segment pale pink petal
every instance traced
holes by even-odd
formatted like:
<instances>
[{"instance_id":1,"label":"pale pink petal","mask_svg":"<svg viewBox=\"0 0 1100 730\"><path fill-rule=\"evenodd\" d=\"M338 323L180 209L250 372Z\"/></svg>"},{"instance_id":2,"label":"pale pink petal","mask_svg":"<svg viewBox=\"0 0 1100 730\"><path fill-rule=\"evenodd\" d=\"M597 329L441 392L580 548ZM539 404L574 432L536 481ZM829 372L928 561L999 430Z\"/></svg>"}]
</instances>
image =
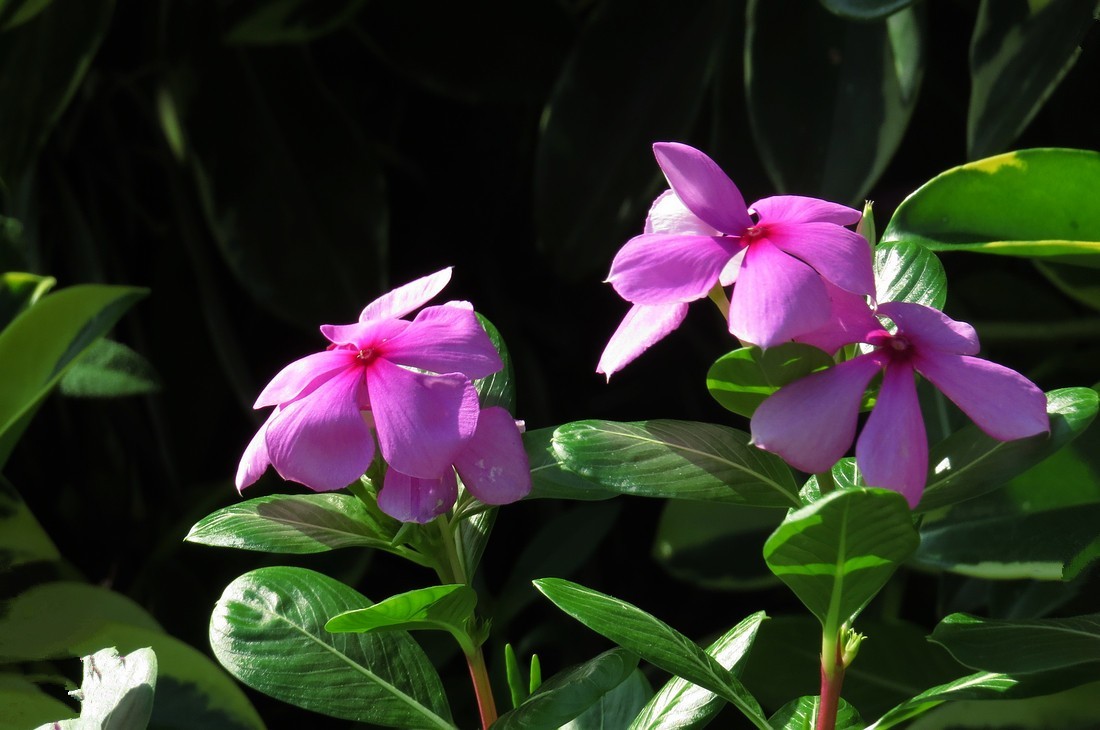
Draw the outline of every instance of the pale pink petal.
<instances>
[{"instance_id":1,"label":"pale pink petal","mask_svg":"<svg viewBox=\"0 0 1100 730\"><path fill-rule=\"evenodd\" d=\"M727 234L737 235L753 224L743 198L737 187L715 162L702 152L690 146L678 143L655 143L653 147L654 154L670 186L683 203L700 219L717 230Z\"/></svg>"},{"instance_id":2,"label":"pale pink petal","mask_svg":"<svg viewBox=\"0 0 1100 730\"><path fill-rule=\"evenodd\" d=\"M628 241L615 257L607 280L624 299L633 303L656 304L693 301L704 297L718 280L719 275L726 263L737 252L737 241L730 239L670 234L643 234Z\"/></svg>"},{"instance_id":3,"label":"pale pink petal","mask_svg":"<svg viewBox=\"0 0 1100 730\"><path fill-rule=\"evenodd\" d=\"M770 223L761 225L764 237L778 248L810 265L826 280L845 290L864 295L874 295L875 289L871 250L865 238L851 230L829 223Z\"/></svg>"},{"instance_id":4,"label":"pale pink petal","mask_svg":"<svg viewBox=\"0 0 1100 730\"><path fill-rule=\"evenodd\" d=\"M721 232L704 222L688 209L672 190L666 190L655 199L650 209L645 222L644 233L671 233L692 235L713 236L721 235Z\"/></svg>"},{"instance_id":5,"label":"pale pink petal","mask_svg":"<svg viewBox=\"0 0 1100 730\"><path fill-rule=\"evenodd\" d=\"M729 331L739 339L765 348L780 344L824 325L828 320L830 308L827 292L820 276L807 265L781 251L766 241L750 244L732 293L729 320Z\"/></svg>"},{"instance_id":6,"label":"pale pink petal","mask_svg":"<svg viewBox=\"0 0 1100 730\"><path fill-rule=\"evenodd\" d=\"M514 502L526 496L531 491L531 476L529 462L517 424L507 410L501 407L491 407L481 411L475 435L459 455L454 465L467 490L480 501L486 504L498 505Z\"/></svg>"},{"instance_id":7,"label":"pale pink petal","mask_svg":"<svg viewBox=\"0 0 1100 730\"><path fill-rule=\"evenodd\" d=\"M633 305L611 338L601 356L596 372L610 376L620 370L654 344L676 329L684 319L688 310L688 305L684 303L650 305L638 304Z\"/></svg>"},{"instance_id":8,"label":"pale pink petal","mask_svg":"<svg viewBox=\"0 0 1100 730\"><path fill-rule=\"evenodd\" d=\"M854 439L862 396L868 384L880 369L873 357L863 355L823 371L813 373L781 388L762 402L751 418L752 441L756 446L777 454L795 468L811 473L826 471L845 455Z\"/></svg>"},{"instance_id":9,"label":"pale pink petal","mask_svg":"<svg viewBox=\"0 0 1100 730\"><path fill-rule=\"evenodd\" d=\"M919 352L914 361L915 368L973 420L978 427L993 438L1004 441L1023 438L1050 431L1045 394L1025 377L1006 367L976 357L939 353Z\"/></svg>"},{"instance_id":10,"label":"pale pink petal","mask_svg":"<svg viewBox=\"0 0 1100 730\"><path fill-rule=\"evenodd\" d=\"M825 282L826 289L830 300L830 318L823 326L810 332L794 337L795 341L815 346L831 354L844 345L865 341L867 334L881 329L881 325L875 317L865 297L844 290Z\"/></svg>"},{"instance_id":11,"label":"pale pink petal","mask_svg":"<svg viewBox=\"0 0 1100 730\"><path fill-rule=\"evenodd\" d=\"M752 204L752 210L757 213L759 222L763 224L781 221L791 223L824 222L843 226L858 223L862 216L861 212L850 207L810 197L787 195L764 198Z\"/></svg>"},{"instance_id":12,"label":"pale pink petal","mask_svg":"<svg viewBox=\"0 0 1100 730\"><path fill-rule=\"evenodd\" d=\"M355 352L348 350L332 350L313 354L295 361L285 367L273 378L259 395L253 407L259 408L286 403L312 391L321 383L331 378L340 371L355 367Z\"/></svg>"},{"instance_id":13,"label":"pale pink petal","mask_svg":"<svg viewBox=\"0 0 1100 730\"><path fill-rule=\"evenodd\" d=\"M459 372L472 379L484 377L502 369L503 364L488 335L468 303L452 302L441 306L427 307L419 313L408 328L377 347L381 356L393 363L438 373Z\"/></svg>"},{"instance_id":14,"label":"pale pink petal","mask_svg":"<svg viewBox=\"0 0 1100 730\"><path fill-rule=\"evenodd\" d=\"M891 319L898 326L900 333L921 351L936 351L964 355L975 355L979 350L979 342L976 332L969 324L953 320L938 310L919 304L907 302L886 302L878 305L877 311Z\"/></svg>"},{"instance_id":15,"label":"pale pink petal","mask_svg":"<svg viewBox=\"0 0 1100 730\"><path fill-rule=\"evenodd\" d=\"M748 251L748 246L743 246L726 264L719 274L719 282L724 288L733 285L736 281L741 269L742 263Z\"/></svg>"},{"instance_id":16,"label":"pale pink petal","mask_svg":"<svg viewBox=\"0 0 1100 730\"><path fill-rule=\"evenodd\" d=\"M400 318L428 302L444 288L450 280L452 273L452 266L399 287L383 295L366 306L359 317L360 321Z\"/></svg>"},{"instance_id":17,"label":"pale pink petal","mask_svg":"<svg viewBox=\"0 0 1100 730\"><path fill-rule=\"evenodd\" d=\"M439 515L446 513L453 505L457 497L457 482L454 470L448 466L441 477L428 479L409 476L391 468L387 471L382 489L378 495L378 505L383 512L403 522L427 523Z\"/></svg>"},{"instance_id":18,"label":"pale pink petal","mask_svg":"<svg viewBox=\"0 0 1100 730\"><path fill-rule=\"evenodd\" d=\"M928 467L928 449L927 436L918 400L912 367L905 363L888 365L874 408L859 437L856 448L857 463L868 486L890 489L900 492L913 508L918 503L926 482Z\"/></svg>"},{"instance_id":19,"label":"pale pink petal","mask_svg":"<svg viewBox=\"0 0 1100 730\"><path fill-rule=\"evenodd\" d=\"M322 325L320 329L323 335L331 342L339 347L357 350L372 349L380 343L395 337L412 325L410 321L395 319L387 320L372 320L364 322L344 325Z\"/></svg>"},{"instance_id":20,"label":"pale pink petal","mask_svg":"<svg viewBox=\"0 0 1100 730\"><path fill-rule=\"evenodd\" d=\"M355 368L338 373L320 385L308 395L279 408L269 420L266 431L266 447L272 465L283 478L301 483L316 491L329 491L344 487L360 477L371 464L375 448L372 433L362 418L358 404L363 383L361 370Z\"/></svg>"},{"instance_id":21,"label":"pale pink petal","mask_svg":"<svg viewBox=\"0 0 1100 730\"><path fill-rule=\"evenodd\" d=\"M266 443L266 434L268 426L275 413L274 411L259 429L246 448L239 465L234 482L239 492L257 481L271 463L268 455Z\"/></svg>"},{"instance_id":22,"label":"pale pink petal","mask_svg":"<svg viewBox=\"0 0 1100 730\"><path fill-rule=\"evenodd\" d=\"M406 369L381 358L369 364L367 375L369 397L380 447L385 460L400 472L420 478L435 478L453 464L455 457L475 433L479 409L477 394L469 379L460 374L430 375Z\"/></svg>"}]
</instances>

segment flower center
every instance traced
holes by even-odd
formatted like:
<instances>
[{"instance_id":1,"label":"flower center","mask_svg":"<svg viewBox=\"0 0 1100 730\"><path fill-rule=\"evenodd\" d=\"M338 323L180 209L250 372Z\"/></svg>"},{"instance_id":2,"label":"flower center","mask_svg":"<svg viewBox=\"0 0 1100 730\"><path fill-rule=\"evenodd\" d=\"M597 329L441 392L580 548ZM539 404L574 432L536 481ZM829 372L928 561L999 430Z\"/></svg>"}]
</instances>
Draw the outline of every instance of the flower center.
<instances>
[{"instance_id":1,"label":"flower center","mask_svg":"<svg viewBox=\"0 0 1100 730\"><path fill-rule=\"evenodd\" d=\"M759 225L754 225L744 230L740 236L741 240L745 245L750 244L764 236L766 232L764 227Z\"/></svg>"},{"instance_id":2,"label":"flower center","mask_svg":"<svg viewBox=\"0 0 1100 730\"><path fill-rule=\"evenodd\" d=\"M377 355L376 349L373 347L367 347L369 348L360 349L356 357L358 361L365 365L373 361Z\"/></svg>"},{"instance_id":3,"label":"flower center","mask_svg":"<svg viewBox=\"0 0 1100 730\"><path fill-rule=\"evenodd\" d=\"M899 332L892 334L885 330L879 330L868 335L865 341L874 346L881 352L886 355L892 360L907 360L913 355L913 346L911 342L903 333Z\"/></svg>"}]
</instances>

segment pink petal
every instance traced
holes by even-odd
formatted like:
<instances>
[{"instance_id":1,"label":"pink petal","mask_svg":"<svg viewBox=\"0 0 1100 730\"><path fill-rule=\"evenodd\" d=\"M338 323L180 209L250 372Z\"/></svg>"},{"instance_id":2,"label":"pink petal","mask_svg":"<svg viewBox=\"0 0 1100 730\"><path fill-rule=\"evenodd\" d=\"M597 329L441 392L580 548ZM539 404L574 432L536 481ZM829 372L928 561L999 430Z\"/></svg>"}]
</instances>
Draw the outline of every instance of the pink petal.
<instances>
[{"instance_id":1,"label":"pink petal","mask_svg":"<svg viewBox=\"0 0 1100 730\"><path fill-rule=\"evenodd\" d=\"M406 320L392 319L385 320L372 320L344 325L322 325L320 329L323 335L331 342L341 348L349 348L354 350L369 349L376 347L381 343L393 338L406 330L412 323Z\"/></svg>"},{"instance_id":2,"label":"pink petal","mask_svg":"<svg viewBox=\"0 0 1100 730\"><path fill-rule=\"evenodd\" d=\"M719 274L726 263L737 252L737 242L731 239L670 234L643 234L628 241L615 257L607 280L624 299L633 303L656 304L693 301L704 297L718 280Z\"/></svg>"},{"instance_id":3,"label":"pink petal","mask_svg":"<svg viewBox=\"0 0 1100 730\"><path fill-rule=\"evenodd\" d=\"M486 376L502 369L503 364L488 335L468 303L451 302L444 305L424 308L416 317L408 328L379 346L380 355L391 362L437 373L459 372L472 379Z\"/></svg>"},{"instance_id":4,"label":"pink petal","mask_svg":"<svg viewBox=\"0 0 1100 730\"><path fill-rule=\"evenodd\" d=\"M373 459L375 448L372 433L364 421L359 406L363 371L355 368L338 373L307 395L276 410L267 424L266 446L272 465L284 479L299 482L316 491L329 491L344 487L364 474Z\"/></svg>"},{"instance_id":5,"label":"pink petal","mask_svg":"<svg viewBox=\"0 0 1100 730\"><path fill-rule=\"evenodd\" d=\"M704 222L688 209L672 190L666 190L655 199L650 209L645 222L644 233L670 233L707 236L718 236L722 233Z\"/></svg>"},{"instance_id":6,"label":"pink petal","mask_svg":"<svg viewBox=\"0 0 1100 730\"><path fill-rule=\"evenodd\" d=\"M275 414L274 411L259 429L246 448L239 465L234 482L239 492L257 481L263 473L271 464L266 445L266 435L268 426Z\"/></svg>"},{"instance_id":7,"label":"pink petal","mask_svg":"<svg viewBox=\"0 0 1100 730\"><path fill-rule=\"evenodd\" d=\"M531 478L530 467L519 429L511 415L503 407L492 407L480 411L476 433L455 461L455 467L467 490L483 503L497 505L514 502L526 496L531 491Z\"/></svg>"},{"instance_id":8,"label":"pink petal","mask_svg":"<svg viewBox=\"0 0 1100 730\"><path fill-rule=\"evenodd\" d=\"M741 269L742 263L748 251L748 245L741 247L725 265L719 275L719 284L724 287L732 286L736 281Z\"/></svg>"},{"instance_id":9,"label":"pink petal","mask_svg":"<svg viewBox=\"0 0 1100 730\"><path fill-rule=\"evenodd\" d=\"M823 222L844 226L858 223L862 216L861 212L850 207L810 197L787 195L764 198L754 203L751 208L758 214L759 223L764 224L774 222L796 223Z\"/></svg>"},{"instance_id":10,"label":"pink petal","mask_svg":"<svg viewBox=\"0 0 1100 730\"><path fill-rule=\"evenodd\" d=\"M913 508L918 503L927 479L928 463L928 449L927 436L918 401L913 370L908 364L893 364L887 367L875 406L863 429L856 446L857 463L868 486L891 489L900 492Z\"/></svg>"},{"instance_id":11,"label":"pink petal","mask_svg":"<svg viewBox=\"0 0 1100 730\"><path fill-rule=\"evenodd\" d=\"M856 294L874 295L875 286L870 247L862 235L848 229L829 223L761 223L765 238L783 251L798 258L812 267L827 281Z\"/></svg>"},{"instance_id":12,"label":"pink petal","mask_svg":"<svg viewBox=\"0 0 1100 730\"><path fill-rule=\"evenodd\" d=\"M836 366L807 376L783 387L762 402L751 418L752 442L758 447L777 454L794 467L809 473L827 471L844 455L854 439L863 392L880 367L871 356L860 356Z\"/></svg>"},{"instance_id":13,"label":"pink petal","mask_svg":"<svg viewBox=\"0 0 1100 730\"><path fill-rule=\"evenodd\" d=\"M827 292L819 275L804 263L784 253L765 240L750 244L732 293L729 320L729 331L737 338L764 348L776 345L818 328L827 322L830 308Z\"/></svg>"},{"instance_id":14,"label":"pink petal","mask_svg":"<svg viewBox=\"0 0 1100 730\"><path fill-rule=\"evenodd\" d=\"M676 329L684 319L688 310L688 305L684 303L671 303L651 305L634 304L612 336L601 356L596 372L610 376L620 370L654 344Z\"/></svg>"},{"instance_id":15,"label":"pink petal","mask_svg":"<svg viewBox=\"0 0 1100 730\"><path fill-rule=\"evenodd\" d=\"M457 482L453 468L447 467L442 477L431 479L412 477L391 468L387 471L382 489L378 495L378 504L381 510L392 517L405 522L427 523L437 516L446 512L452 507L457 497Z\"/></svg>"},{"instance_id":16,"label":"pink petal","mask_svg":"<svg viewBox=\"0 0 1100 730\"><path fill-rule=\"evenodd\" d=\"M670 186L687 208L708 225L726 234L738 235L752 224L744 199L737 187L715 162L702 152L690 146L678 143L655 143L653 147L654 154Z\"/></svg>"},{"instance_id":17,"label":"pink petal","mask_svg":"<svg viewBox=\"0 0 1100 730\"><path fill-rule=\"evenodd\" d=\"M826 282L825 286L830 300L830 318L822 327L796 337L796 341L815 346L831 354L844 345L864 341L869 332L880 330L881 326L873 314L865 297L841 289Z\"/></svg>"},{"instance_id":18,"label":"pink petal","mask_svg":"<svg viewBox=\"0 0 1100 730\"><path fill-rule=\"evenodd\" d=\"M452 266L399 287L383 295L365 307L359 318L360 322L402 317L428 302L444 288L450 280L452 273Z\"/></svg>"},{"instance_id":19,"label":"pink petal","mask_svg":"<svg viewBox=\"0 0 1100 730\"><path fill-rule=\"evenodd\" d=\"M920 352L914 362L915 368L971 418L979 428L992 437L1002 441L1019 439L1050 431L1050 426L1046 406L1046 397L1040 389L1022 375L1006 367L978 358L962 355Z\"/></svg>"},{"instance_id":20,"label":"pink petal","mask_svg":"<svg viewBox=\"0 0 1100 730\"><path fill-rule=\"evenodd\" d=\"M323 382L333 377L341 371L355 366L355 352L347 350L332 350L313 354L292 362L277 373L259 395L253 407L259 408L286 403L311 392Z\"/></svg>"},{"instance_id":21,"label":"pink petal","mask_svg":"<svg viewBox=\"0 0 1100 730\"><path fill-rule=\"evenodd\" d=\"M369 397L380 447L384 458L392 467L405 474L421 478L435 478L453 464L455 457L475 433L479 410L477 394L469 379L460 374L429 375L403 368L384 359L377 359L368 366L367 377Z\"/></svg>"},{"instance_id":22,"label":"pink petal","mask_svg":"<svg viewBox=\"0 0 1100 730\"><path fill-rule=\"evenodd\" d=\"M907 302L887 302L878 305L877 311L893 320L900 332L922 352L933 351L964 355L975 355L979 350L979 344L976 332L969 324L953 320L938 310L919 304Z\"/></svg>"}]
</instances>

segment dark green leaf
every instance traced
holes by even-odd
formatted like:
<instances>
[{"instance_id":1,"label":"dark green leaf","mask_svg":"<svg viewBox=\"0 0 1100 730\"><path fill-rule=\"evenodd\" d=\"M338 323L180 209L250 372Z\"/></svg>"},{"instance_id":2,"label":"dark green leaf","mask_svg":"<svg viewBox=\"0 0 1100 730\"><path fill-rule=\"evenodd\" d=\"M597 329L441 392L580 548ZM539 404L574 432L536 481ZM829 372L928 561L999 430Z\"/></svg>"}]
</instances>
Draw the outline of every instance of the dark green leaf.
<instances>
[{"instance_id":1,"label":"dark green leaf","mask_svg":"<svg viewBox=\"0 0 1100 730\"><path fill-rule=\"evenodd\" d=\"M1096 310L1100 310L1100 277L1096 277L1096 272L1091 268L1053 263L1049 261L1036 261L1036 266L1040 272L1060 290L1068 296Z\"/></svg>"},{"instance_id":2,"label":"dark green leaf","mask_svg":"<svg viewBox=\"0 0 1100 730\"><path fill-rule=\"evenodd\" d=\"M711 395L725 408L740 415L750 417L762 401L781 387L810 373L834 365L832 357L815 347L791 342L763 350L756 347L740 348L719 358L708 371L706 384Z\"/></svg>"},{"instance_id":3,"label":"dark green leaf","mask_svg":"<svg viewBox=\"0 0 1100 730\"><path fill-rule=\"evenodd\" d=\"M9 30L29 20L42 11L53 0L0 0L0 32Z\"/></svg>"},{"instance_id":4,"label":"dark green leaf","mask_svg":"<svg viewBox=\"0 0 1100 730\"><path fill-rule=\"evenodd\" d=\"M821 4L834 14L858 20L871 20L883 18L899 10L912 4L914 0L820 0Z\"/></svg>"},{"instance_id":5,"label":"dark green leaf","mask_svg":"<svg viewBox=\"0 0 1100 730\"><path fill-rule=\"evenodd\" d=\"M78 696L81 702L81 718L60 722L54 726L59 730L82 730L86 728L97 728L101 730L133 730L147 727L152 713L157 680L157 658L152 649L142 647L122 657L115 648L105 648L83 658L83 680Z\"/></svg>"},{"instance_id":6,"label":"dark green leaf","mask_svg":"<svg viewBox=\"0 0 1100 730\"><path fill-rule=\"evenodd\" d=\"M906 8L886 19L856 23L834 16L820 6L795 0L754 0L749 4L745 59L748 107L754 135L770 177L781 192L811 195L859 206L894 154L914 109L923 69L921 8Z\"/></svg>"},{"instance_id":7,"label":"dark green leaf","mask_svg":"<svg viewBox=\"0 0 1100 730\"><path fill-rule=\"evenodd\" d=\"M625 728L653 695L651 686L643 673L636 669L625 681L599 698L597 702L571 721L562 726L560 730L605 730L609 728Z\"/></svg>"},{"instance_id":8,"label":"dark green leaf","mask_svg":"<svg viewBox=\"0 0 1100 730\"><path fill-rule=\"evenodd\" d=\"M258 569L242 576L228 586L215 607L210 626L210 640L215 656L233 675L251 687L283 701L332 717L391 726L453 728L440 679L421 650L406 633L396 631L360 634L330 634L323 629L328 618L347 611L370 607L371 602L347 586L321 574L301 568L274 567Z\"/></svg>"},{"instance_id":9,"label":"dark green leaf","mask_svg":"<svg viewBox=\"0 0 1100 730\"><path fill-rule=\"evenodd\" d=\"M583 501L596 501L610 499L620 494L565 468L555 456L553 441L556 428L550 427L523 432L523 440L531 468L532 482L532 490L526 499L567 499Z\"/></svg>"},{"instance_id":10,"label":"dark green leaf","mask_svg":"<svg viewBox=\"0 0 1100 730\"><path fill-rule=\"evenodd\" d=\"M946 617L937 625L930 638L947 649L959 661L970 668L1011 674L1026 674L1060 669L1100 661L1100 614L1026 621L988 619L957 613Z\"/></svg>"},{"instance_id":11,"label":"dark green leaf","mask_svg":"<svg viewBox=\"0 0 1100 730\"><path fill-rule=\"evenodd\" d=\"M357 14L366 0L343 0L317 3L306 0L270 0L262 3L237 3L236 7L242 8L246 11L233 21L223 40L229 45L264 45L288 43L304 43L320 37L341 27Z\"/></svg>"},{"instance_id":12,"label":"dark green leaf","mask_svg":"<svg viewBox=\"0 0 1100 730\"><path fill-rule=\"evenodd\" d=\"M1083 38L1094 22L1097 5L1095 0L1063 0L1039 3L1022 0L984 0L980 5L970 48L971 93L967 129L968 158L976 159L1006 150L1035 115L1080 55Z\"/></svg>"},{"instance_id":13,"label":"dark green leaf","mask_svg":"<svg viewBox=\"0 0 1100 730\"><path fill-rule=\"evenodd\" d=\"M922 246L907 242L883 243L875 249L874 263L877 297L880 302L903 301L912 302L942 310L946 300L947 283L943 266L934 253Z\"/></svg>"},{"instance_id":14,"label":"dark green leaf","mask_svg":"<svg viewBox=\"0 0 1100 730\"><path fill-rule=\"evenodd\" d=\"M493 726L494 730L554 730L580 715L606 695L631 677L636 670L638 659L636 655L622 649L612 649L582 664L558 674L548 680L519 707L501 716Z\"/></svg>"},{"instance_id":15,"label":"dark green leaf","mask_svg":"<svg viewBox=\"0 0 1100 730\"><path fill-rule=\"evenodd\" d=\"M1100 402L1097 392L1089 388L1067 388L1047 393L1048 411L1051 421L1051 433L1004 443L986 435L972 424L956 432L930 449L931 472L926 487L916 511L924 512L966 500L991 491L1054 453L1077 437L1095 418Z\"/></svg>"},{"instance_id":16,"label":"dark green leaf","mask_svg":"<svg viewBox=\"0 0 1100 730\"><path fill-rule=\"evenodd\" d=\"M471 578L476 572L487 544L498 513L497 508L488 508L462 519L458 527L463 562L467 579Z\"/></svg>"},{"instance_id":17,"label":"dark green leaf","mask_svg":"<svg viewBox=\"0 0 1100 730\"><path fill-rule=\"evenodd\" d=\"M733 6L720 0L687 0L676 5L676 23L669 23L667 5L656 0L612 0L600 3L592 13L560 75L542 118L535 164L535 206L539 243L559 275L573 279L587 278L608 266L614 251L632 235L641 232L647 208L659 189L660 172L650 150L654 141L684 139L691 131L717 61L724 35L719 31L726 23Z\"/></svg>"},{"instance_id":18,"label":"dark green leaf","mask_svg":"<svg viewBox=\"0 0 1100 730\"><path fill-rule=\"evenodd\" d=\"M393 549L391 544L399 526L398 522L367 510L362 501L353 496L339 493L320 493L305 495L271 495L250 500L221 509L205 517L192 527L185 540L200 544L279 553L315 553L345 547L370 547L387 550Z\"/></svg>"},{"instance_id":19,"label":"dark green leaf","mask_svg":"<svg viewBox=\"0 0 1100 730\"><path fill-rule=\"evenodd\" d=\"M54 562L60 560L60 553L45 530L32 513L13 486L0 475L0 573L23 564L40 561Z\"/></svg>"},{"instance_id":20,"label":"dark green leaf","mask_svg":"<svg viewBox=\"0 0 1100 730\"><path fill-rule=\"evenodd\" d=\"M1100 717L1100 684L1094 683L1067 690L1052 689L1050 693L1011 699L962 700L940 705L916 723L905 726L925 730L954 730L977 728L984 730L1050 730L1053 726L1063 730L1074 728L1081 730L1092 730ZM1013 694L1019 688L1013 688L1008 694Z\"/></svg>"},{"instance_id":21,"label":"dark green leaf","mask_svg":"<svg viewBox=\"0 0 1100 730\"><path fill-rule=\"evenodd\" d=\"M788 703L779 709L769 720L773 728L784 730L814 730L817 726L816 722L819 704L819 696L803 696ZM838 704L834 727L838 730L861 730L866 726L858 711L841 697Z\"/></svg>"},{"instance_id":22,"label":"dark green leaf","mask_svg":"<svg viewBox=\"0 0 1100 730\"><path fill-rule=\"evenodd\" d=\"M21 312L36 302L56 284L56 280L52 277L45 277L23 272L5 272L0 275L0 330L5 327Z\"/></svg>"},{"instance_id":23,"label":"dark green leaf","mask_svg":"<svg viewBox=\"0 0 1100 730\"><path fill-rule=\"evenodd\" d=\"M465 585L453 584L428 587L411 591L394 596L368 607L344 612L331 617L323 628L330 633L361 633L383 630L442 630L451 633L467 655L472 655L477 646L466 629L477 602L477 593Z\"/></svg>"},{"instance_id":24,"label":"dark green leaf","mask_svg":"<svg viewBox=\"0 0 1100 730\"><path fill-rule=\"evenodd\" d=\"M75 709L43 691L38 686L17 674L0 673L0 707L5 708L5 714L0 719L0 730L23 730L49 724L77 716Z\"/></svg>"},{"instance_id":25,"label":"dark green leaf","mask_svg":"<svg viewBox=\"0 0 1100 730\"><path fill-rule=\"evenodd\" d=\"M878 592L902 562L916 549L919 539L905 498L896 492L878 489L848 489L831 493L789 515L764 545L764 555L770 569L792 590L828 631L834 631L859 613Z\"/></svg>"},{"instance_id":26,"label":"dark green leaf","mask_svg":"<svg viewBox=\"0 0 1100 730\"><path fill-rule=\"evenodd\" d=\"M502 406L514 416L516 407L515 398L514 372L511 358L502 336L495 326L486 318L477 313L478 319L500 356L504 367L499 371L486 377L475 380L474 385L478 392L480 404L483 409L495 406Z\"/></svg>"},{"instance_id":27,"label":"dark green leaf","mask_svg":"<svg viewBox=\"0 0 1100 730\"><path fill-rule=\"evenodd\" d=\"M791 506L797 503L797 487L789 468L777 457L750 445L748 434L728 427L684 421L659 420L630 423L592 420L570 423L558 427L553 436L553 452L565 468L618 493L638 496L722 501L760 506Z\"/></svg>"},{"instance_id":28,"label":"dark green leaf","mask_svg":"<svg viewBox=\"0 0 1100 730\"><path fill-rule=\"evenodd\" d=\"M653 616L626 602L562 579L545 578L534 581L535 587L560 608L588 627L660 668L713 692L733 704L757 727L767 729L768 725L757 702L744 688L734 675L687 637Z\"/></svg>"},{"instance_id":29,"label":"dark green leaf","mask_svg":"<svg viewBox=\"0 0 1100 730\"><path fill-rule=\"evenodd\" d=\"M94 342L65 374L58 387L64 395L79 397L114 397L149 394L160 390L159 379L152 366L144 357L125 345L108 339L101 339Z\"/></svg>"}]
</instances>

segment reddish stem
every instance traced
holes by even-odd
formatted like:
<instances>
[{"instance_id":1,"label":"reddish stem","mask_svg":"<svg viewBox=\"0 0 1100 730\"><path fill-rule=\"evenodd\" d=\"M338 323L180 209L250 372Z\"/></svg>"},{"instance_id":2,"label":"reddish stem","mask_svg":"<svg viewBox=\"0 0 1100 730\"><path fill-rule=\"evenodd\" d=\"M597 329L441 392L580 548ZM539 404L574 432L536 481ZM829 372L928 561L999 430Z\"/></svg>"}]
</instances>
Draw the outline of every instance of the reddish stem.
<instances>
[{"instance_id":1,"label":"reddish stem","mask_svg":"<svg viewBox=\"0 0 1100 730\"><path fill-rule=\"evenodd\" d=\"M497 711L482 650L479 646L472 654L466 657L478 707L481 722L482 730L487 730L498 718Z\"/></svg>"},{"instance_id":2,"label":"reddish stem","mask_svg":"<svg viewBox=\"0 0 1100 730\"><path fill-rule=\"evenodd\" d=\"M829 672L828 662L822 657L820 694L818 710L815 725L815 730L835 730L836 720L845 670L841 642L836 642L836 655Z\"/></svg>"}]
</instances>

